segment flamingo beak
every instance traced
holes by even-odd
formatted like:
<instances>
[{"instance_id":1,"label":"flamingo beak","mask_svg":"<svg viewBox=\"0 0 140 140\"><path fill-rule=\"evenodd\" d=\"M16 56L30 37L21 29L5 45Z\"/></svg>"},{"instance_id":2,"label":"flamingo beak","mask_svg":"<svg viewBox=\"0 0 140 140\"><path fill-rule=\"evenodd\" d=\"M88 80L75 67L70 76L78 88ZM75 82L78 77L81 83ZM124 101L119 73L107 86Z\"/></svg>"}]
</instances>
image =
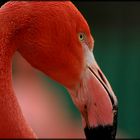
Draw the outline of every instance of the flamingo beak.
<instances>
[{"instance_id":1,"label":"flamingo beak","mask_svg":"<svg viewBox=\"0 0 140 140\"><path fill-rule=\"evenodd\" d=\"M87 138L88 139L100 139L98 138L105 139L115 139L117 126L117 99L107 79L101 70L96 61L94 57L92 58L94 58L92 62L87 67L87 73L88 77L86 82L87 82L88 87L90 94L90 98L88 102L86 114L85 113L83 114L85 117L86 118L84 131ZM85 120L84 118L83 121ZM89 105L89 109L88 107Z\"/></svg>"},{"instance_id":2,"label":"flamingo beak","mask_svg":"<svg viewBox=\"0 0 140 140\"><path fill-rule=\"evenodd\" d=\"M117 99L108 81L103 73L99 67L94 57L92 52L90 52L86 54L86 61L87 65L86 66L86 70L85 70L81 81L79 87L75 90L74 91L70 91L72 99L75 104L80 111L82 115L83 125L85 133L87 139L96 139L101 138L106 139L104 138L110 139L111 137L111 139L115 138L116 133L117 121Z\"/></svg>"}]
</instances>

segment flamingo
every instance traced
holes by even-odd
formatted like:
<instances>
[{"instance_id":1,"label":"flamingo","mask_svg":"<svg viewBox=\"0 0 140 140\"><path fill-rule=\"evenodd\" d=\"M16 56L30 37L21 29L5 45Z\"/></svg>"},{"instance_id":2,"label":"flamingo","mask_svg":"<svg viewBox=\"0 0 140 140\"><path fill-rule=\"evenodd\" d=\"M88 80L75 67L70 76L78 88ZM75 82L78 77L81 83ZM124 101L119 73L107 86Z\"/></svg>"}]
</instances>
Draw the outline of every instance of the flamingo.
<instances>
[{"instance_id":1,"label":"flamingo","mask_svg":"<svg viewBox=\"0 0 140 140\"><path fill-rule=\"evenodd\" d=\"M64 86L68 91L74 103L80 112L82 117L82 122L86 138L89 139L96 139L100 138L115 139L117 124L117 99L108 81L102 72L98 65L92 52L94 47L94 40L90 32L90 29L85 19L75 6L70 1L56 2L49 2L33 1L29 2L25 1L9 1L0 8L0 81L0 138L37 138L36 134L32 130L27 123L22 113L12 86L12 74L11 70L12 64L12 58L15 52L17 51L35 68L41 71Z\"/></svg>"}]
</instances>

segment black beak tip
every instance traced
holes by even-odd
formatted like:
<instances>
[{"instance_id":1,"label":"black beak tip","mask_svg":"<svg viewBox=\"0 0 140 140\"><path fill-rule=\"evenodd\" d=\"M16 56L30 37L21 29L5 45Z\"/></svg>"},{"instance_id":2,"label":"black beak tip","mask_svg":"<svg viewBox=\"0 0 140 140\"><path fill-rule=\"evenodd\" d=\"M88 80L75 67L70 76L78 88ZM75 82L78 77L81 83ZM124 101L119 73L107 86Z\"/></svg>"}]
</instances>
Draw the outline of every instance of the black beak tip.
<instances>
[{"instance_id":1,"label":"black beak tip","mask_svg":"<svg viewBox=\"0 0 140 140\"><path fill-rule=\"evenodd\" d=\"M86 137L87 140L95 140L93 139L97 140L100 139L115 140L116 131L114 130L114 126L109 125L103 126L100 125L100 126L93 128L87 128L89 127L84 128L84 130Z\"/></svg>"},{"instance_id":2,"label":"black beak tip","mask_svg":"<svg viewBox=\"0 0 140 140\"><path fill-rule=\"evenodd\" d=\"M115 140L117 128L118 116L118 109L117 105L115 106L113 106L114 114L114 120L112 125L106 125L102 126L104 125L99 125L96 127L85 127L84 129L85 135L87 140L92 140L96 139L95 140L101 139L105 140L103 139L107 140L105 139L110 140Z\"/></svg>"}]
</instances>

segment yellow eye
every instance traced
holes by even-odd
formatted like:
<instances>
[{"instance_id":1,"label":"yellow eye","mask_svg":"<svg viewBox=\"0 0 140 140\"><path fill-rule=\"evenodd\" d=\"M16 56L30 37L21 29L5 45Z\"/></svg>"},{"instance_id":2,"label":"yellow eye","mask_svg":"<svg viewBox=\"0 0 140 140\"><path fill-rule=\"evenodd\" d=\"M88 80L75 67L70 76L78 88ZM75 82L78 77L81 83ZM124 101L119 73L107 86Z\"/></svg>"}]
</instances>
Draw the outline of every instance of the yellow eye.
<instances>
[{"instance_id":1,"label":"yellow eye","mask_svg":"<svg viewBox=\"0 0 140 140\"><path fill-rule=\"evenodd\" d=\"M82 41L86 38L85 37L84 33L79 33L79 40Z\"/></svg>"}]
</instances>

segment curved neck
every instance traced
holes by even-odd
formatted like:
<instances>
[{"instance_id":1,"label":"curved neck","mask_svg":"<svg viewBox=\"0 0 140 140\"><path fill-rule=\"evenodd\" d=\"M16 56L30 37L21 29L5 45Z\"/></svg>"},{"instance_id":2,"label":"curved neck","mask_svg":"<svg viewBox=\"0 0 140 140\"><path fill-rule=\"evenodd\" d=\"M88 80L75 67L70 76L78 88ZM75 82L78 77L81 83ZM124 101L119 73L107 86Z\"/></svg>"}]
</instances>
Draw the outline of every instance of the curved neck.
<instances>
[{"instance_id":1,"label":"curved neck","mask_svg":"<svg viewBox=\"0 0 140 140\"><path fill-rule=\"evenodd\" d=\"M12 56L13 50L12 46L8 45L6 45L4 37L1 36L0 39L1 46L0 47L0 138L34 138L36 137L32 130L27 124L24 118L19 105L16 97L13 90L12 85Z\"/></svg>"}]
</instances>

